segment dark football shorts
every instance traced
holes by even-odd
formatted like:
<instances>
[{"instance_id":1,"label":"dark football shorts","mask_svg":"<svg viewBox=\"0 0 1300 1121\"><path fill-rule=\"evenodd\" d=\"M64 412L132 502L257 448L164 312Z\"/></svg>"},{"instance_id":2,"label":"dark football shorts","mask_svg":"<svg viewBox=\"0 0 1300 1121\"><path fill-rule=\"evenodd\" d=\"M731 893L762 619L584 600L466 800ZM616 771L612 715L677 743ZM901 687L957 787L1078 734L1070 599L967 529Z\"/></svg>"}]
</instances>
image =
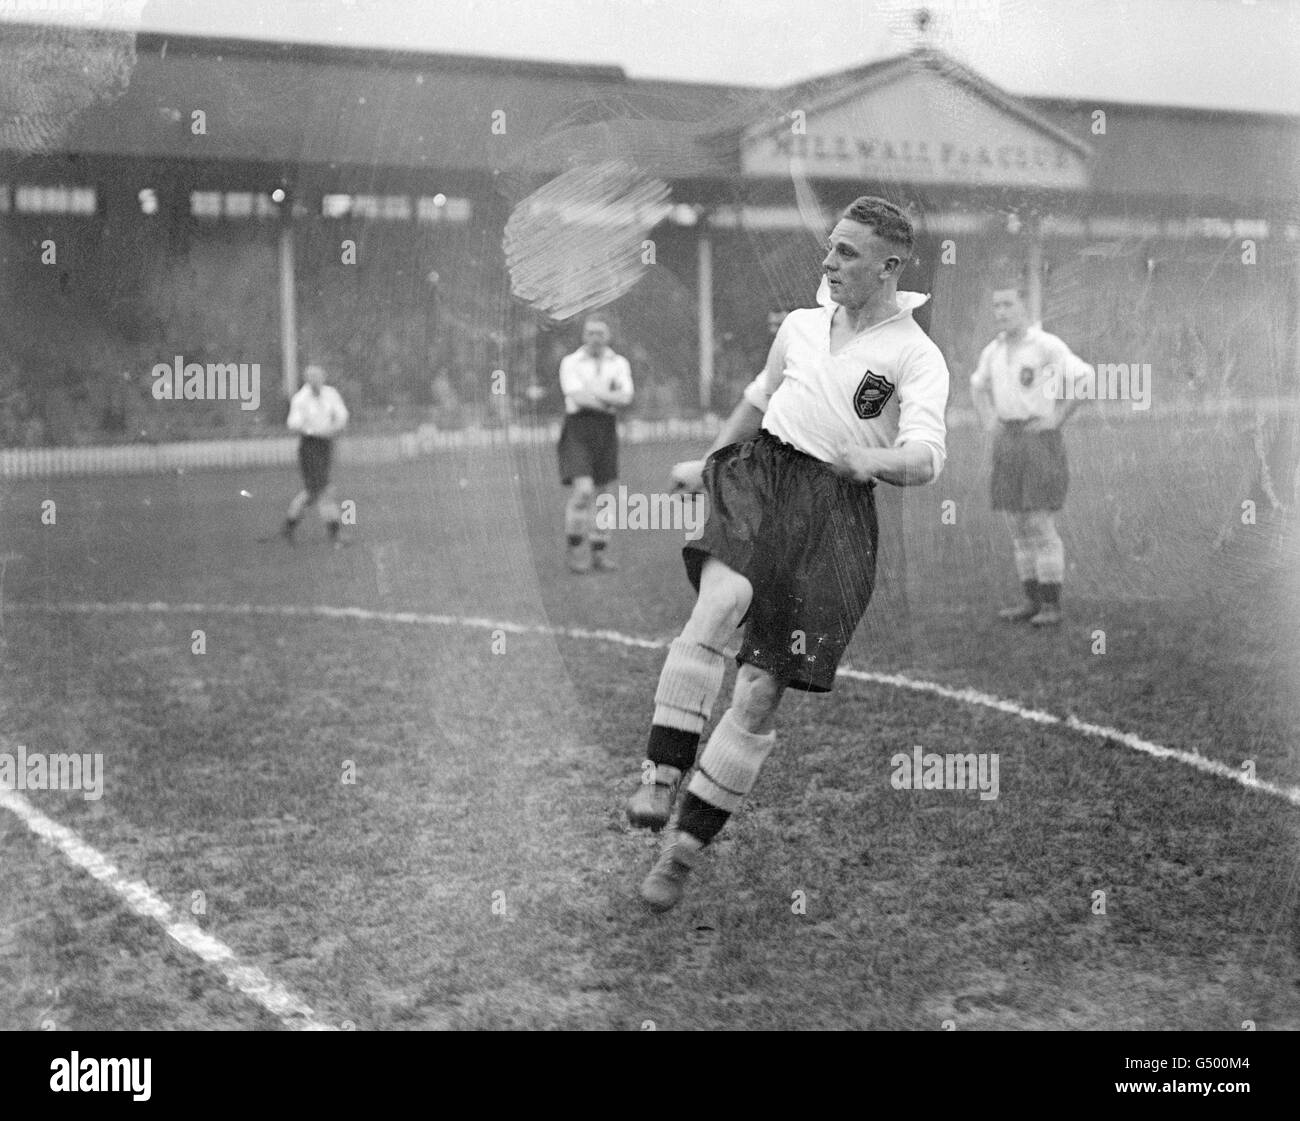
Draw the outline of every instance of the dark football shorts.
<instances>
[{"instance_id":1,"label":"dark football shorts","mask_svg":"<svg viewBox=\"0 0 1300 1121\"><path fill-rule=\"evenodd\" d=\"M748 578L754 591L737 660L765 670L789 687L815 692L831 691L839 662L871 598L874 585L878 534L873 487L838 476L828 465L797 450L765 431L752 440L719 449L708 459L703 475L709 513L701 538L684 546L683 555L688 575L697 592L705 559L711 555Z\"/></svg>"},{"instance_id":2,"label":"dark football shorts","mask_svg":"<svg viewBox=\"0 0 1300 1121\"><path fill-rule=\"evenodd\" d=\"M300 468L308 494L313 501L328 486L332 455L332 439L303 435L300 440L298 452Z\"/></svg>"},{"instance_id":3,"label":"dark football shorts","mask_svg":"<svg viewBox=\"0 0 1300 1121\"><path fill-rule=\"evenodd\" d=\"M1001 422L994 442L991 481L991 505L994 510L1018 513L1061 510L1068 488L1068 466L1060 429L1035 432L1027 430L1023 422Z\"/></svg>"},{"instance_id":4,"label":"dark football shorts","mask_svg":"<svg viewBox=\"0 0 1300 1121\"><path fill-rule=\"evenodd\" d=\"M567 415L564 421L558 446L559 469L562 482L569 486L577 477L590 476L598 488L618 478L618 449L616 419L613 413L603 413L593 410L581 410L576 413Z\"/></svg>"}]
</instances>

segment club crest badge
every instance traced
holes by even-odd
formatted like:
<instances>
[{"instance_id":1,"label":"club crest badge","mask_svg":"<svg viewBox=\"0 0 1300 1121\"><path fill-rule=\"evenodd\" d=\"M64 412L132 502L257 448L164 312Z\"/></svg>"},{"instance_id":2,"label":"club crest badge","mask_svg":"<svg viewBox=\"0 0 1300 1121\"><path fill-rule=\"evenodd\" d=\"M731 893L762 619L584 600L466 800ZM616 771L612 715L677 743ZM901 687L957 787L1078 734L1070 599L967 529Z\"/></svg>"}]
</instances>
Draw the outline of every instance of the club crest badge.
<instances>
[{"instance_id":1,"label":"club crest badge","mask_svg":"<svg viewBox=\"0 0 1300 1121\"><path fill-rule=\"evenodd\" d=\"M863 419L874 419L880 415L896 388L884 378L868 370L864 376L854 395L854 407L858 416Z\"/></svg>"}]
</instances>

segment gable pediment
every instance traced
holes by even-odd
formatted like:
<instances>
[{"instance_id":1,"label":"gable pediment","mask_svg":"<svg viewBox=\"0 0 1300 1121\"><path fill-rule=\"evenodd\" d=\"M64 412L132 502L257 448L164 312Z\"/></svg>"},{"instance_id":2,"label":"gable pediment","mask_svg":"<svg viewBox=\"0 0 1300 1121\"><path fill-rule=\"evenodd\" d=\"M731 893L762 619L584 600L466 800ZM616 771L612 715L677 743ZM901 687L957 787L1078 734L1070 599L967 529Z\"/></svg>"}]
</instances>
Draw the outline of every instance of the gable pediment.
<instances>
[{"instance_id":1,"label":"gable pediment","mask_svg":"<svg viewBox=\"0 0 1300 1121\"><path fill-rule=\"evenodd\" d=\"M1088 187L1087 147L967 71L909 59L801 105L792 103L783 120L750 127L741 138L742 173L758 177L789 175L794 160L808 177L935 184L1080 190Z\"/></svg>"}]
</instances>

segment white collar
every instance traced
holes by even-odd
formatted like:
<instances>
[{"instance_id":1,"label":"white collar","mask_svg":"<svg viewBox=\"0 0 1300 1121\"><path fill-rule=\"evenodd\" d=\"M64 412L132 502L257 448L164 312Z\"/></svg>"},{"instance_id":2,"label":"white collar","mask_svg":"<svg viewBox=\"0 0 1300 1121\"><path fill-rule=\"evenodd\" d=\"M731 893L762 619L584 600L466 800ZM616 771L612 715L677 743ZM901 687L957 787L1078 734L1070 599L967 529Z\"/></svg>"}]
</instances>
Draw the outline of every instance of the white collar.
<instances>
[{"instance_id":1,"label":"white collar","mask_svg":"<svg viewBox=\"0 0 1300 1121\"><path fill-rule=\"evenodd\" d=\"M1029 341L1035 338L1042 333L1042 328L1041 321L1037 321L1029 324L1025 329L1023 337L1021 341ZM1001 331L998 336L1004 345L1010 345L1010 340L1007 338L1006 331Z\"/></svg>"},{"instance_id":2,"label":"white collar","mask_svg":"<svg viewBox=\"0 0 1300 1121\"><path fill-rule=\"evenodd\" d=\"M910 311L922 306L931 299L931 295L908 291L897 291L896 296L896 301L900 312ZM823 274L816 298L820 306L833 308L839 306L830 297L827 277ZM886 322L890 321L895 317L890 317Z\"/></svg>"}]
</instances>

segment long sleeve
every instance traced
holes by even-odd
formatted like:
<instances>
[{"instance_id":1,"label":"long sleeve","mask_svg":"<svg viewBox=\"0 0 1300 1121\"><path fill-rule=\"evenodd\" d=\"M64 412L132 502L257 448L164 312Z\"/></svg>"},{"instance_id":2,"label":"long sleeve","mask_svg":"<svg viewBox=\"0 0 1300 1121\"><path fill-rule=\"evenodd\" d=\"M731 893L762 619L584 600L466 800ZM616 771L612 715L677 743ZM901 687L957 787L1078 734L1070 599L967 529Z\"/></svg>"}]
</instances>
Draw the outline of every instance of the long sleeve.
<instances>
[{"instance_id":1,"label":"long sleeve","mask_svg":"<svg viewBox=\"0 0 1300 1121\"><path fill-rule=\"evenodd\" d=\"M291 399L287 423L288 429L293 432L302 432L306 422L301 390Z\"/></svg>"},{"instance_id":2,"label":"long sleeve","mask_svg":"<svg viewBox=\"0 0 1300 1121\"><path fill-rule=\"evenodd\" d=\"M910 443L923 443L930 450L935 479L939 475L946 461L946 434L945 413L949 389L949 372L945 361L937 346L917 346L908 357L898 391L900 408L898 434L894 443L895 448Z\"/></svg>"},{"instance_id":3,"label":"long sleeve","mask_svg":"<svg viewBox=\"0 0 1300 1121\"><path fill-rule=\"evenodd\" d=\"M762 371L743 391L743 399L761 412L766 412L768 404L785 377L785 363L788 334L786 330L787 317L783 322L772 343L767 360Z\"/></svg>"},{"instance_id":4,"label":"long sleeve","mask_svg":"<svg viewBox=\"0 0 1300 1121\"><path fill-rule=\"evenodd\" d=\"M330 435L336 435L344 430L350 418L349 413L341 396L337 391L331 389L332 398L331 405L332 421Z\"/></svg>"},{"instance_id":5,"label":"long sleeve","mask_svg":"<svg viewBox=\"0 0 1300 1121\"><path fill-rule=\"evenodd\" d=\"M634 392L630 365L626 358L615 355L608 363L607 368L602 371L607 380L605 385L597 387L597 391L611 406L624 407L632 403Z\"/></svg>"}]
</instances>

